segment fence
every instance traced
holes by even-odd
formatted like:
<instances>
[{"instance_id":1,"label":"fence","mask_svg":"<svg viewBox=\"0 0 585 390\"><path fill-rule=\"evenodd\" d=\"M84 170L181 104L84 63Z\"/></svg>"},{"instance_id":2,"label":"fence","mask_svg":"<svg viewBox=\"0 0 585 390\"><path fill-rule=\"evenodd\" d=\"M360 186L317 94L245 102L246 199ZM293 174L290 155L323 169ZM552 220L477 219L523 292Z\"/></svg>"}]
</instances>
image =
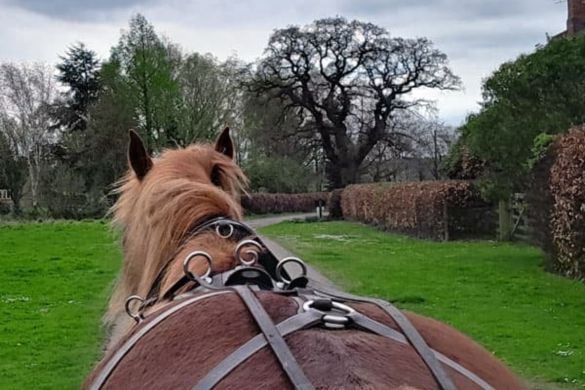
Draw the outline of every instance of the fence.
<instances>
[{"instance_id":1,"label":"fence","mask_svg":"<svg viewBox=\"0 0 585 390\"><path fill-rule=\"evenodd\" d=\"M9 190L5 189L0 189L0 203L7 203L11 201Z\"/></svg>"},{"instance_id":2,"label":"fence","mask_svg":"<svg viewBox=\"0 0 585 390\"><path fill-rule=\"evenodd\" d=\"M529 217L528 208L528 203L526 202L524 193L514 193L511 198L511 210L512 226L511 235L513 239L530 243L534 243L533 227L534 225Z\"/></svg>"}]
</instances>

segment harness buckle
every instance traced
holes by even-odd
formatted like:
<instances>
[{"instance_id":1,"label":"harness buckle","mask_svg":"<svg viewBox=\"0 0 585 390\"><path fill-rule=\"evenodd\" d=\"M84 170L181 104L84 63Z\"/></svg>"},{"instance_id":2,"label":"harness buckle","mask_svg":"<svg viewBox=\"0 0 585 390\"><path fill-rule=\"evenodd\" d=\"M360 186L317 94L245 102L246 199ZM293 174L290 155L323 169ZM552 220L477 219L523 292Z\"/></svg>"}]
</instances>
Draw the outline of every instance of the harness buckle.
<instances>
[{"instance_id":1,"label":"harness buckle","mask_svg":"<svg viewBox=\"0 0 585 390\"><path fill-rule=\"evenodd\" d=\"M355 312L355 310L349 306L329 299L316 299L314 300L309 300L303 304L303 310L307 311L312 310L322 313L321 321L326 328L331 329L344 329L350 321L351 317Z\"/></svg>"}]
</instances>

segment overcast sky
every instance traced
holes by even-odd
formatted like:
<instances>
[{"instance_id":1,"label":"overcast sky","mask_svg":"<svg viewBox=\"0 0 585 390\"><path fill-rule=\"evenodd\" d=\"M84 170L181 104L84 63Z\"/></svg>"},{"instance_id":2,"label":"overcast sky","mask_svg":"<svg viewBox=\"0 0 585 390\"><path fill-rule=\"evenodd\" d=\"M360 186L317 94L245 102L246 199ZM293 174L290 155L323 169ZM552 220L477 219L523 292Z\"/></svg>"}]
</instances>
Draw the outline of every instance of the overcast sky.
<instances>
[{"instance_id":1,"label":"overcast sky","mask_svg":"<svg viewBox=\"0 0 585 390\"><path fill-rule=\"evenodd\" d=\"M546 42L546 33L553 35L565 30L567 3L555 0L282 0L170 0L0 0L0 61L40 61L55 64L69 45L77 41L83 42L103 59L108 57L110 47L117 43L121 28L126 28L129 18L136 12L143 13L159 32L178 44L186 51L209 52L222 59L234 54L247 61L252 61L261 55L272 30L292 24L303 25L322 17L339 15L371 22L388 29L393 36L411 37L426 36L433 40L436 46L448 55L452 69L462 78L464 90L460 92L436 93L427 96L436 100L440 118L454 125L458 125L467 113L477 110L477 102L481 99L480 82L501 63L533 50L536 44Z\"/></svg>"}]
</instances>

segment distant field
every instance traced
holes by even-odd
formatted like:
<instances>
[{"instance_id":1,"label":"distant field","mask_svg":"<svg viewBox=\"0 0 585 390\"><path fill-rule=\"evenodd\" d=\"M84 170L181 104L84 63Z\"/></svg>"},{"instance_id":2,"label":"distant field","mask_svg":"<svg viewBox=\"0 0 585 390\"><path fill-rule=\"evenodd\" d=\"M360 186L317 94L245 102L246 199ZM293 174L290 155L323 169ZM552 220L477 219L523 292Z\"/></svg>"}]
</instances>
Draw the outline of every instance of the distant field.
<instances>
[{"instance_id":1,"label":"distant field","mask_svg":"<svg viewBox=\"0 0 585 390\"><path fill-rule=\"evenodd\" d=\"M0 226L0 389L78 389L86 374L99 355L101 340L100 319L105 307L110 285L119 267L120 257L114 238L103 223L62 223L32 224Z\"/></svg>"},{"instance_id":2,"label":"distant field","mask_svg":"<svg viewBox=\"0 0 585 390\"><path fill-rule=\"evenodd\" d=\"M569 280L543 272L540 267L542 255L538 249L526 245L485 242L453 242L441 243L418 240L385 233L362 225L344 222L322 223L285 223L265 228L261 231L301 256L333 280L353 293L380 297L394 302L400 307L442 320L469 334L524 376L543 389L556 388L558 383L570 388L585 388L585 284Z\"/></svg>"},{"instance_id":3,"label":"distant field","mask_svg":"<svg viewBox=\"0 0 585 390\"><path fill-rule=\"evenodd\" d=\"M297 252L333 279L353 292L381 297L396 302L399 306L444 320L471 335L525 376L544 385L568 382L567 388L582 388L585 381L585 285L542 272L538 265L542 257L537 249L522 245L502 245L489 242L435 243L386 234L357 224L335 223L288 223L265 228L265 232ZM102 222L60 223L0 226L0 389L77 389L99 355L102 337L100 321L111 285L120 264L120 255L115 239Z\"/></svg>"}]
</instances>

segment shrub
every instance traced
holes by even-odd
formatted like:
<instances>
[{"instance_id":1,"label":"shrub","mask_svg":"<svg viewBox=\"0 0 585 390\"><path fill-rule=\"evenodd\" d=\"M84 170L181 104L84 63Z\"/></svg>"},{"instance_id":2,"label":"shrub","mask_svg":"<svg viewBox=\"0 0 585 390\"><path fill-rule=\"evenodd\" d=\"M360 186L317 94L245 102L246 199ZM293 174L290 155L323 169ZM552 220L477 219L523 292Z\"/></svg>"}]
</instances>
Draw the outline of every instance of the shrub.
<instances>
[{"instance_id":1,"label":"shrub","mask_svg":"<svg viewBox=\"0 0 585 390\"><path fill-rule=\"evenodd\" d=\"M396 184L369 184L348 186L342 193L341 206L344 217L372 224L387 230L404 233L420 238L439 240L445 240L480 235L492 235L495 231L495 220L492 206L482 200L478 189L471 182L461 181L427 181Z\"/></svg>"},{"instance_id":2,"label":"shrub","mask_svg":"<svg viewBox=\"0 0 585 390\"><path fill-rule=\"evenodd\" d=\"M560 137L553 145L554 149L555 159L550 171L550 189L553 201L550 218L550 231L552 239L552 253L554 261L553 268L564 275L581 279L585 278L585 125L571 130L565 135Z\"/></svg>"},{"instance_id":3,"label":"shrub","mask_svg":"<svg viewBox=\"0 0 585 390\"><path fill-rule=\"evenodd\" d=\"M325 192L318 192L316 193L289 194L275 193L277 194L266 193L259 193L251 194L242 198L242 205L247 213L260 214L295 212L310 212L315 210L320 201L325 207L329 198L329 193Z\"/></svg>"},{"instance_id":4,"label":"shrub","mask_svg":"<svg viewBox=\"0 0 585 390\"><path fill-rule=\"evenodd\" d=\"M250 181L249 187L251 191L259 192L280 193L303 193L311 190L316 180L316 175L312 172L310 168L292 159L284 157L266 157L248 160L243 166L243 169Z\"/></svg>"}]
</instances>

